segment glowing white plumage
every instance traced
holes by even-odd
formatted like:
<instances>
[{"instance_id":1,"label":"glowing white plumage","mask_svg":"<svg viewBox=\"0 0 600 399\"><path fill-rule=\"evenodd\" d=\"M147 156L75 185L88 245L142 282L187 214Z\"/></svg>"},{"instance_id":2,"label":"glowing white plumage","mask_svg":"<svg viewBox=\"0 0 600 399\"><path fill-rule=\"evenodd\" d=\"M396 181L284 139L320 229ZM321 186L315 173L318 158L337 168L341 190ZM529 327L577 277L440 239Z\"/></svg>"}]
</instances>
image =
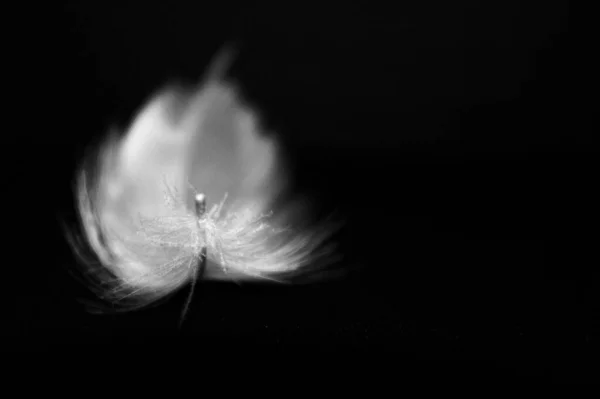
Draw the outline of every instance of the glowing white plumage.
<instances>
[{"instance_id":1,"label":"glowing white plumage","mask_svg":"<svg viewBox=\"0 0 600 399\"><path fill-rule=\"evenodd\" d=\"M194 278L201 250L206 247L208 255L207 278L254 278L279 279L299 271L310 260L330 232L327 228L314 230L287 225L301 212L299 208L288 205L274 207L276 197L284 190L285 172L277 143L260 132L256 114L242 104L235 88L214 77L188 97L173 89L162 90L142 109L124 135L111 135L97 151L96 164L81 169L77 186L79 211L87 242L101 262L98 266L87 263L83 266L103 284L111 283L109 290L103 289L102 295L110 299L135 298L135 305L144 305L174 291ZM198 192L206 196L208 211L199 219L193 210L193 198Z\"/></svg>"}]
</instances>

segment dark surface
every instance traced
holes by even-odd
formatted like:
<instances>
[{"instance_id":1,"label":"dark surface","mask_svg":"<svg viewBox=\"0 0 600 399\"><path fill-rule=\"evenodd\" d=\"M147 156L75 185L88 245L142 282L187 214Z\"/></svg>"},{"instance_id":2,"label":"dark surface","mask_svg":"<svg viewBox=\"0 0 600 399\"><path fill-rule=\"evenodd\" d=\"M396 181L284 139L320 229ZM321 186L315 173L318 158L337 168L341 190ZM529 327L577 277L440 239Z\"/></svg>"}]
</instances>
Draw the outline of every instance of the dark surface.
<instances>
[{"instance_id":1,"label":"dark surface","mask_svg":"<svg viewBox=\"0 0 600 399\"><path fill-rule=\"evenodd\" d=\"M281 136L290 153L297 188L313 196L323 213L335 210L348 221L336 238L344 258L339 267L348 273L341 279L300 286L267 286L208 283L200 287L182 331L176 329L187 289L157 307L135 313L99 316L87 314L76 299L90 295L66 272L74 260L58 226L53 238L52 262L38 272L29 290L16 295L16 341L22 349L86 345L165 344L155 337L175 337L190 351L187 342L208 342L208 350L273 349L322 356L325 350L388 358L399 368L426 373L519 376L548 375L560 380L583 379L593 374L592 359L598 344L598 255L591 250L597 244L597 160L586 106L573 89L579 77L573 71L565 5L547 2L541 7L527 7L517 2L405 6L395 10L308 10L261 9L230 12L171 3L142 10L126 4L118 7L66 5L53 52L57 63L53 84L61 94L56 105L65 111L55 115L68 139L45 138L60 161L48 164L60 182L53 181L53 205L67 222L74 222L69 181L83 148L114 122L123 127L150 93L172 79L195 82L224 40L236 40L241 52L230 74L241 83L246 97L263 112L267 126Z\"/></svg>"}]
</instances>

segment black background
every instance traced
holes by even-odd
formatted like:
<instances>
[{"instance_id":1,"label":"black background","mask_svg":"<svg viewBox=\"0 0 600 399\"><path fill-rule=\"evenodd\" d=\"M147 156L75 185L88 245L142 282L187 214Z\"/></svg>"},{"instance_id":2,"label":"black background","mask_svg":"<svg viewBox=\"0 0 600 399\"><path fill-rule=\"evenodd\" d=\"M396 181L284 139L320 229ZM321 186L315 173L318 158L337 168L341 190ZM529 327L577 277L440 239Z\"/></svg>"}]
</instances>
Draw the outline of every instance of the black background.
<instances>
[{"instance_id":1,"label":"black background","mask_svg":"<svg viewBox=\"0 0 600 399\"><path fill-rule=\"evenodd\" d=\"M567 5L555 2L401 2L385 8L352 6L315 8L299 3L240 8L173 1L143 3L71 2L64 5L41 39L49 115L41 139L49 178L41 182L52 194L49 204L66 224L75 222L71 190L72 176L84 149L114 125L125 127L144 101L167 82L196 83L214 55L228 41L240 50L229 74L241 85L244 97L261 112L265 126L280 136L290 155L296 188L312 196L320 213L336 212L347 220L336 238L344 258L337 268L347 271L343 278L296 286L202 283L181 331L176 328L187 289L156 307L130 314L89 315L78 299L92 296L67 272L76 261L56 220L48 262L36 272L27 290L19 290L15 298L14 346L23 349L138 346L174 346L188 351L237 351L245 348L322 356L338 353L384 358L398 368L454 374L459 372L508 376L547 376L565 380L593 375L591 360L598 344L598 257L592 250L598 239L596 154L588 103L574 88L581 88L584 65L569 41ZM359 359L351 367L366 367Z\"/></svg>"}]
</instances>

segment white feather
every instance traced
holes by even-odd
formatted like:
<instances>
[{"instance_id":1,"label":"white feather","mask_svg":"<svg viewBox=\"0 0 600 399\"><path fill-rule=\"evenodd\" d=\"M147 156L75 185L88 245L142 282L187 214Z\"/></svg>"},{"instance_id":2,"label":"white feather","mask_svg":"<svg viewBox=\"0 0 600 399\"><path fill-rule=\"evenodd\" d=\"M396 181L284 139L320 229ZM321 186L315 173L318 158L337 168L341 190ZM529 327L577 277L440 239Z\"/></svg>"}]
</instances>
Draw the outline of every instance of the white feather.
<instances>
[{"instance_id":1,"label":"white feather","mask_svg":"<svg viewBox=\"0 0 600 399\"><path fill-rule=\"evenodd\" d=\"M202 248L207 249L209 269L207 275L214 278L260 278L278 280L297 272L312 259L330 231L327 227L316 230L300 229L287 225L302 212L292 205L279 206L273 214L274 199L284 190L285 175L276 142L258 130L256 114L242 106L235 89L221 81L211 80L187 99L173 90L165 90L156 95L141 111L123 136L108 136L104 144L96 150L96 165L81 169L77 187L79 209L86 240L100 261L100 265L84 264L85 268L105 286L112 278L111 290L102 290L103 297L118 301L131 297L136 305L145 305L174 291L194 278ZM192 201L196 193L203 193L208 201L208 211L199 219L193 211Z\"/></svg>"}]
</instances>

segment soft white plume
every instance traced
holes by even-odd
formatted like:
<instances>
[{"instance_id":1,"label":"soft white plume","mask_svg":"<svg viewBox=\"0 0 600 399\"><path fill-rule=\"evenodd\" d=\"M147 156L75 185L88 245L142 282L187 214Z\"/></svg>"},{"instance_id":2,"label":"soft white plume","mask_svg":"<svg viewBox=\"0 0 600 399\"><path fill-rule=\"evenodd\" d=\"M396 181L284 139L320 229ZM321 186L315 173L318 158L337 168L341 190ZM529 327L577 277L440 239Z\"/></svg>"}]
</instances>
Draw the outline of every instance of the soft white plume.
<instances>
[{"instance_id":1,"label":"soft white plume","mask_svg":"<svg viewBox=\"0 0 600 399\"><path fill-rule=\"evenodd\" d=\"M285 190L285 166L275 139L260 131L257 115L242 103L238 94L231 85L213 77L189 95L170 87L159 92L145 105L125 132L109 135L79 172L77 183L78 208L85 239L100 263L84 262L85 272L98 282L102 295L109 300L121 301L129 297L129 305L142 306L173 292L195 278L202 249L206 248L208 256L207 278L262 279L281 281L300 272L306 264L328 252L322 244L332 230L327 225L317 228L294 224L304 216L302 201L278 203L277 199ZM204 194L208 201L207 213L198 218L193 209L193 198L198 193Z\"/></svg>"}]
</instances>

